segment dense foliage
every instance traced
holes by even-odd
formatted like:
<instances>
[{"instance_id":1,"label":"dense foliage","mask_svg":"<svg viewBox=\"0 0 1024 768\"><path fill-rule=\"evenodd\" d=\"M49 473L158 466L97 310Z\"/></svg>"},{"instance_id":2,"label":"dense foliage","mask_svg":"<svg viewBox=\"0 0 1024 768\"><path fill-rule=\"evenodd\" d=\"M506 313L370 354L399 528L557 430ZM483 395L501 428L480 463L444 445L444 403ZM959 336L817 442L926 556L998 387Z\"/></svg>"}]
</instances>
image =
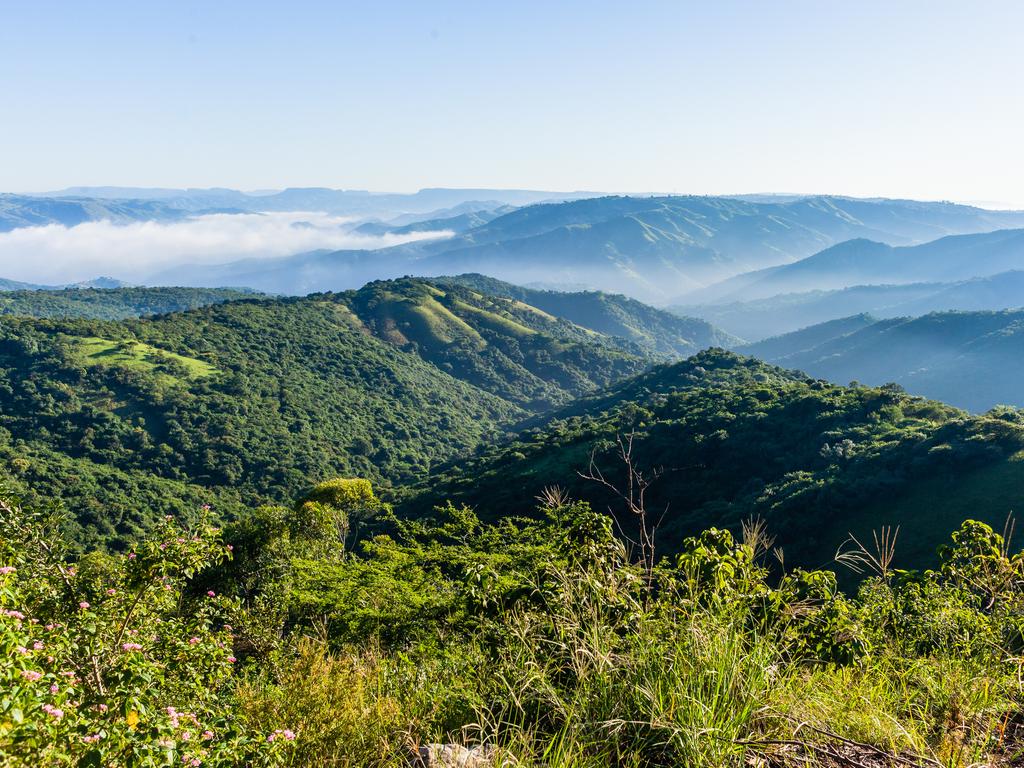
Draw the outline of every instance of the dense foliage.
<instances>
[{"instance_id":1,"label":"dense foliage","mask_svg":"<svg viewBox=\"0 0 1024 768\"><path fill-rule=\"evenodd\" d=\"M668 358L684 357L708 347L729 347L739 343L738 339L702 320L673 314L619 294L610 294L599 291L569 292L530 289L478 274L467 274L453 277L434 278L432 282L443 285L460 285L491 296L511 298L606 336L628 340L650 354Z\"/></svg>"},{"instance_id":2,"label":"dense foliage","mask_svg":"<svg viewBox=\"0 0 1024 768\"><path fill-rule=\"evenodd\" d=\"M1006 765L1021 743L1015 723L1023 700L1018 671L1024 616L1024 558L988 526L968 520L940 551L934 571L892 571L884 554L864 548L846 560L871 571L853 597L838 591L834 572L770 568L765 528L749 524L740 540L717 528L680 541L648 574L628 555L607 517L552 490L533 521L507 519L492 527L464 507L439 509L435 522L392 521L366 481L337 479L320 485L293 506L255 510L221 533L200 520L182 529L169 521L126 555L67 558L49 515L4 497L0 533L0 680L0 764L12 768L41 765L135 766L409 765L413 754L439 754L441 741L491 764L723 768L762 765ZM356 518L389 525L391 534L359 538L351 524Z\"/></svg>"},{"instance_id":3,"label":"dense foliage","mask_svg":"<svg viewBox=\"0 0 1024 768\"><path fill-rule=\"evenodd\" d=\"M13 315L46 318L90 318L112 320L178 312L245 297L251 294L240 290L172 287L141 287L95 288L76 287L59 290L17 290L0 293L0 315Z\"/></svg>"},{"instance_id":4,"label":"dense foliage","mask_svg":"<svg viewBox=\"0 0 1024 768\"><path fill-rule=\"evenodd\" d=\"M646 502L667 546L712 524L737 531L742 520L755 516L766 520L792 563L821 564L846 537L850 515L883 497L894 503L902 494L995 464L1014 468L1018 488L1024 469L1011 459L1024 448L1024 418L1018 411L1002 410L975 417L938 403L908 396L896 388L840 387L712 349L677 364L658 367L608 392L576 403L508 443L482 450L471 462L459 462L436 476L419 494L402 502L401 511L415 518L443 499L473 504L485 515L516 515L555 478L574 496L591 500L597 508L611 510L625 530L635 535L634 522L620 499L579 473L590 473L592 452L596 469L617 486L626 487L616 437L635 435L634 465L648 473L661 473L647 491ZM1000 525L1018 499L994 495L954 512L961 520L967 513ZM900 524L908 535L933 535L935 509L921 509L861 525Z\"/></svg>"},{"instance_id":5,"label":"dense foliage","mask_svg":"<svg viewBox=\"0 0 1024 768\"><path fill-rule=\"evenodd\" d=\"M235 302L149 319L117 322L8 319L0 329L0 444L29 478L46 474L34 462L52 463L54 450L79 463L89 486L98 466L127 473L135 487L146 483L144 475L210 489L229 488L248 497L290 498L310 481L344 472L397 482L423 474L433 464L469 448L523 412L510 403L456 379L414 356L354 328L345 305L331 300L252 300ZM53 497L77 493L58 478L46 478L35 490ZM117 532L126 538L131 532L117 525ZM140 506L136 516L153 514ZM76 497L85 506L88 494Z\"/></svg>"}]
</instances>

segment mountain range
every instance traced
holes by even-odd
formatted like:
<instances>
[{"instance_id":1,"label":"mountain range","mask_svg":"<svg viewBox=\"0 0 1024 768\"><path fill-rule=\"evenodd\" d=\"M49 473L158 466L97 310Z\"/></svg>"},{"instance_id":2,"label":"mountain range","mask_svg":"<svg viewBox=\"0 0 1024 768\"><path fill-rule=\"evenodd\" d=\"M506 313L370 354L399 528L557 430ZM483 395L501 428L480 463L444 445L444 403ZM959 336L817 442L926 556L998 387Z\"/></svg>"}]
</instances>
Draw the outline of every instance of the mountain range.
<instances>
[{"instance_id":1,"label":"mountain range","mask_svg":"<svg viewBox=\"0 0 1024 768\"><path fill-rule=\"evenodd\" d=\"M715 304L673 306L668 309L681 315L702 317L717 326L742 338L754 341L791 332L801 328L856 314L869 314L878 318L914 316L945 310L986 310L1024 307L1024 270L1014 270L993 275L952 282L928 282L893 284L860 285L834 290L819 290L780 294L763 299Z\"/></svg>"},{"instance_id":2,"label":"mountain range","mask_svg":"<svg viewBox=\"0 0 1024 768\"><path fill-rule=\"evenodd\" d=\"M455 233L451 236L372 251L320 251L275 259L248 259L221 265L184 266L154 278L157 282L212 286L243 286L270 292L293 293L354 288L374 279L478 272L516 283L575 284L655 302L700 290L734 275L797 262L845 241L867 238L901 247L956 233L974 233L1024 225L1024 213L991 211L947 203L819 197L773 202L753 202L729 197L603 197L525 206L467 228L465 218L433 219L431 226Z\"/></svg>"},{"instance_id":3,"label":"mountain range","mask_svg":"<svg viewBox=\"0 0 1024 768\"><path fill-rule=\"evenodd\" d=\"M836 382L857 381L872 385L895 382L913 393L948 402L973 411L985 411L999 404L1024 407L1024 310L990 312L945 312L880 320L863 315L832 321L736 349L740 352Z\"/></svg>"}]
</instances>

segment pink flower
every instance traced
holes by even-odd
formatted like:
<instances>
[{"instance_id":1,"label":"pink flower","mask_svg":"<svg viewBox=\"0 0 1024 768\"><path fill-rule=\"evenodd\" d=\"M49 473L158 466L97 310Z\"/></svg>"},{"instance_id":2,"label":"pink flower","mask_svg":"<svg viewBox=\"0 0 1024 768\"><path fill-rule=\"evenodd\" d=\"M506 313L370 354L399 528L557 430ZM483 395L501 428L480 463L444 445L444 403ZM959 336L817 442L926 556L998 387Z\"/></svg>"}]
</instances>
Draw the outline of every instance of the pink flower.
<instances>
[{"instance_id":1,"label":"pink flower","mask_svg":"<svg viewBox=\"0 0 1024 768\"><path fill-rule=\"evenodd\" d=\"M90 604L86 601L81 601L79 604L79 608L83 610L89 609L90 608Z\"/></svg>"},{"instance_id":2,"label":"pink flower","mask_svg":"<svg viewBox=\"0 0 1024 768\"><path fill-rule=\"evenodd\" d=\"M53 694L57 694L59 691L59 686L56 684L52 684L49 689L50 693Z\"/></svg>"},{"instance_id":3,"label":"pink flower","mask_svg":"<svg viewBox=\"0 0 1024 768\"><path fill-rule=\"evenodd\" d=\"M0 575L8 575L16 572L16 568L12 566L4 566L0 568Z\"/></svg>"},{"instance_id":4,"label":"pink flower","mask_svg":"<svg viewBox=\"0 0 1024 768\"><path fill-rule=\"evenodd\" d=\"M34 682L42 678L42 673L32 670L22 670L21 674L23 678L30 682Z\"/></svg>"},{"instance_id":5,"label":"pink flower","mask_svg":"<svg viewBox=\"0 0 1024 768\"><path fill-rule=\"evenodd\" d=\"M295 739L296 735L294 732L289 729L285 729L281 732L285 739L291 741Z\"/></svg>"},{"instance_id":6,"label":"pink flower","mask_svg":"<svg viewBox=\"0 0 1024 768\"><path fill-rule=\"evenodd\" d=\"M233 545L229 544L225 546L228 552L233 552Z\"/></svg>"},{"instance_id":7,"label":"pink flower","mask_svg":"<svg viewBox=\"0 0 1024 768\"><path fill-rule=\"evenodd\" d=\"M224 630L230 632L234 629L233 628L232 625L226 624L224 626Z\"/></svg>"},{"instance_id":8,"label":"pink flower","mask_svg":"<svg viewBox=\"0 0 1024 768\"><path fill-rule=\"evenodd\" d=\"M95 734L83 737L83 741L86 743L93 743L97 742L102 738L101 734Z\"/></svg>"},{"instance_id":9,"label":"pink flower","mask_svg":"<svg viewBox=\"0 0 1024 768\"><path fill-rule=\"evenodd\" d=\"M48 714L58 720L64 716L64 711L60 709L48 704L44 704L41 709Z\"/></svg>"},{"instance_id":10,"label":"pink flower","mask_svg":"<svg viewBox=\"0 0 1024 768\"><path fill-rule=\"evenodd\" d=\"M228 662L233 664L237 661L236 657L232 656L228 656L227 659Z\"/></svg>"},{"instance_id":11,"label":"pink flower","mask_svg":"<svg viewBox=\"0 0 1024 768\"><path fill-rule=\"evenodd\" d=\"M201 738L204 740L213 740L214 736L213 732L209 730L205 730L202 734Z\"/></svg>"},{"instance_id":12,"label":"pink flower","mask_svg":"<svg viewBox=\"0 0 1024 768\"><path fill-rule=\"evenodd\" d=\"M50 623L50 624L45 625L45 629L48 631L52 631L56 628L55 624Z\"/></svg>"},{"instance_id":13,"label":"pink flower","mask_svg":"<svg viewBox=\"0 0 1024 768\"><path fill-rule=\"evenodd\" d=\"M7 616L19 620L23 620L25 615L16 610L5 610L4 613Z\"/></svg>"},{"instance_id":14,"label":"pink flower","mask_svg":"<svg viewBox=\"0 0 1024 768\"><path fill-rule=\"evenodd\" d=\"M100 703L98 706L99 711L104 713L108 711L108 706L105 704Z\"/></svg>"},{"instance_id":15,"label":"pink flower","mask_svg":"<svg viewBox=\"0 0 1024 768\"><path fill-rule=\"evenodd\" d=\"M124 651L138 651L142 649L142 645L135 643L131 642L127 642L121 645Z\"/></svg>"},{"instance_id":16,"label":"pink flower","mask_svg":"<svg viewBox=\"0 0 1024 768\"><path fill-rule=\"evenodd\" d=\"M131 560L135 560L137 556L135 552L131 552L130 554L129 552L128 559Z\"/></svg>"},{"instance_id":17,"label":"pink flower","mask_svg":"<svg viewBox=\"0 0 1024 768\"><path fill-rule=\"evenodd\" d=\"M191 637L188 641L190 645L195 645L199 643L200 639L197 637Z\"/></svg>"},{"instance_id":18,"label":"pink flower","mask_svg":"<svg viewBox=\"0 0 1024 768\"><path fill-rule=\"evenodd\" d=\"M41 650L44 648L44 644L39 641L37 641L33 643L33 649L36 650Z\"/></svg>"},{"instance_id":19,"label":"pink flower","mask_svg":"<svg viewBox=\"0 0 1024 768\"><path fill-rule=\"evenodd\" d=\"M110 588L106 590L106 594L109 596L113 596L117 593L116 589L112 588Z\"/></svg>"},{"instance_id":20,"label":"pink flower","mask_svg":"<svg viewBox=\"0 0 1024 768\"><path fill-rule=\"evenodd\" d=\"M199 768L197 767L201 765L201 760L198 758L192 758L192 759L189 764L193 768Z\"/></svg>"},{"instance_id":21,"label":"pink flower","mask_svg":"<svg viewBox=\"0 0 1024 768\"><path fill-rule=\"evenodd\" d=\"M27 655L30 653L27 648L26 648L22 646L17 646L16 651L21 655Z\"/></svg>"},{"instance_id":22,"label":"pink flower","mask_svg":"<svg viewBox=\"0 0 1024 768\"><path fill-rule=\"evenodd\" d=\"M213 597L217 596L216 595L215 591L211 590L210 589L207 593L207 596L212 598Z\"/></svg>"}]
</instances>

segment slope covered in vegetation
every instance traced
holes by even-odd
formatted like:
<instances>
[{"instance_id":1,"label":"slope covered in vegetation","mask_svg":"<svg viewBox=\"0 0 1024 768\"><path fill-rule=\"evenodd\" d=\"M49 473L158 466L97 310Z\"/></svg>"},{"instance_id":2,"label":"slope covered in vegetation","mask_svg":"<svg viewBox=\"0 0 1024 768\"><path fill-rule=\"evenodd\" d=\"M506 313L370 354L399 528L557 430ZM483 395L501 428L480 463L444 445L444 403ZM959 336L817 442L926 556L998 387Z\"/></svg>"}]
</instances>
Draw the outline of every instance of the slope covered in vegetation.
<instances>
[{"instance_id":1,"label":"slope covered in vegetation","mask_svg":"<svg viewBox=\"0 0 1024 768\"><path fill-rule=\"evenodd\" d=\"M54 517L5 494L0 499L0 679L0 752L5 768L147 765L255 768L338 765L362 767L543 765L552 768L693 768L901 766L1012 766L1021 747L1019 653L1022 619L1022 556L989 527L969 520L942 547L934 570L900 573L867 550L846 558L853 566L873 568L853 596L838 591L833 571L770 568L766 529L751 525L740 540L716 528L679 542L678 555L641 568L615 536L609 517L550 493L534 520L487 526L467 510L448 507L434 524L404 524L351 550L351 524L367 515L388 515L365 481L340 479L319 486L293 506L258 509L223 531L199 517L189 523L164 522L126 555L69 557Z\"/></svg>"},{"instance_id":2,"label":"slope covered in vegetation","mask_svg":"<svg viewBox=\"0 0 1024 768\"><path fill-rule=\"evenodd\" d=\"M184 503L215 500L224 514L231 517L241 498L250 503L291 497L310 480L341 473L365 475L387 487L425 477L435 466L494 440L519 421L644 371L653 355L632 340L597 332L515 299L499 297L466 288L408 279L370 284L360 291L295 299L241 299L155 317L123 320L7 318L0 327L0 450L18 464L15 474L34 493L65 500L78 511L83 540L122 545L157 515L181 510ZM112 292L67 291L41 302L85 299L100 314L152 306L155 296L172 302L199 300L205 292L120 289Z\"/></svg>"},{"instance_id":3,"label":"slope covered in vegetation","mask_svg":"<svg viewBox=\"0 0 1024 768\"><path fill-rule=\"evenodd\" d=\"M1003 464L1024 483L1020 462L1006 463L1024 447L1024 419L1018 411L1005 410L974 418L941 403L908 396L896 388L839 387L719 350L711 350L674 365L658 367L594 398L584 399L505 444L481 452L474 460L451 466L400 506L400 511L417 517L444 498L471 504L488 517L528 513L529 502L552 483L613 513L628 536L638 540L637 521L625 502L600 483L579 474L599 474L624 493L629 483L616 440L633 435L633 464L649 476L660 474L645 492L650 523L661 521L656 540L670 552L685 538L711 524L737 530L744 519L765 519L792 564L818 565L824 551L833 552L846 536L849 515L883 497L890 502L938 480L968 482L975 472ZM1018 502L1012 482L976 506L950 488L950 515L971 516L1000 526ZM909 538L933 525L927 510L916 506L914 514L881 521L900 525Z\"/></svg>"},{"instance_id":4,"label":"slope covered in vegetation","mask_svg":"<svg viewBox=\"0 0 1024 768\"><path fill-rule=\"evenodd\" d=\"M707 347L728 347L740 343L738 339L702 320L672 314L619 294L610 294L598 291L568 292L530 289L478 274L467 274L451 277L434 278L431 282L448 285L462 285L488 295L511 298L550 313L601 334L629 340L651 354L670 358L687 356Z\"/></svg>"},{"instance_id":5,"label":"slope covered in vegetation","mask_svg":"<svg viewBox=\"0 0 1024 768\"><path fill-rule=\"evenodd\" d=\"M0 315L13 315L46 318L88 318L113 320L182 311L250 296L251 292L227 289L140 287L121 287L117 288L70 288L58 290L17 290L0 293Z\"/></svg>"}]
</instances>

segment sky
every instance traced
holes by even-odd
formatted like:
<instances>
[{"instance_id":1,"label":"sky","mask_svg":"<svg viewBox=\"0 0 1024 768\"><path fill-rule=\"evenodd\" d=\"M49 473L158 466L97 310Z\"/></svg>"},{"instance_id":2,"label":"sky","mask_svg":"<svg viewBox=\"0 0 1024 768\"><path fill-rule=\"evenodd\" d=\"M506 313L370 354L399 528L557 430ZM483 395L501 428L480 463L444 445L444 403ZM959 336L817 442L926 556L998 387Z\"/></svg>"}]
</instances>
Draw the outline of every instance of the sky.
<instances>
[{"instance_id":1,"label":"sky","mask_svg":"<svg viewBox=\"0 0 1024 768\"><path fill-rule=\"evenodd\" d=\"M105 1L0 0L0 191L33 192L79 185L264 188L308 185L406 192L427 186L682 193L798 192L942 199L1024 206L1024 45L1024 2L886 0L671 1L365 2Z\"/></svg>"}]
</instances>

